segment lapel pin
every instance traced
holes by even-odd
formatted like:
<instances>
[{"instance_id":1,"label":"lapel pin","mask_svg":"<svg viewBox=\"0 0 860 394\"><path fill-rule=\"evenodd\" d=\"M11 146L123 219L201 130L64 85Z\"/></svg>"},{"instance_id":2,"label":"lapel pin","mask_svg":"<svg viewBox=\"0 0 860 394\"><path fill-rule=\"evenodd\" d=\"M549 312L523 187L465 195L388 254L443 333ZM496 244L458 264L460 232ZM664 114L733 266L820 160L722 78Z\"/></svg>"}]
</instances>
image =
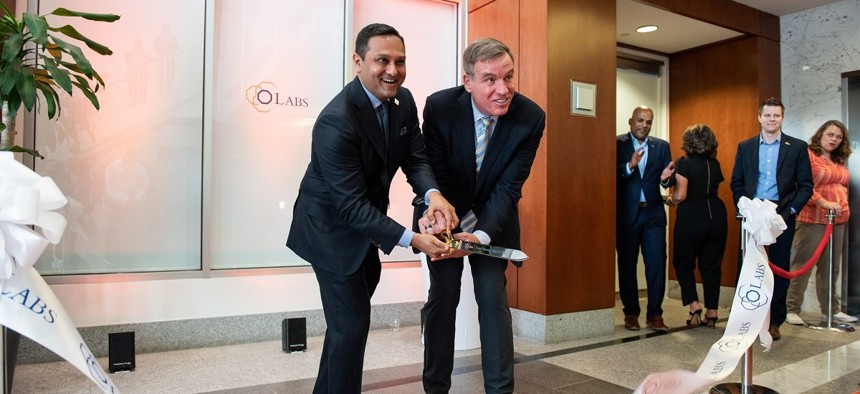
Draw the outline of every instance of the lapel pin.
<instances>
[{"instance_id":1,"label":"lapel pin","mask_svg":"<svg viewBox=\"0 0 860 394\"><path fill-rule=\"evenodd\" d=\"M407 134L407 129L406 127L402 127L400 130L399 136L403 136Z\"/></svg>"},{"instance_id":2,"label":"lapel pin","mask_svg":"<svg viewBox=\"0 0 860 394\"><path fill-rule=\"evenodd\" d=\"M394 98L394 104L399 106L399 100L396 98Z\"/></svg>"}]
</instances>

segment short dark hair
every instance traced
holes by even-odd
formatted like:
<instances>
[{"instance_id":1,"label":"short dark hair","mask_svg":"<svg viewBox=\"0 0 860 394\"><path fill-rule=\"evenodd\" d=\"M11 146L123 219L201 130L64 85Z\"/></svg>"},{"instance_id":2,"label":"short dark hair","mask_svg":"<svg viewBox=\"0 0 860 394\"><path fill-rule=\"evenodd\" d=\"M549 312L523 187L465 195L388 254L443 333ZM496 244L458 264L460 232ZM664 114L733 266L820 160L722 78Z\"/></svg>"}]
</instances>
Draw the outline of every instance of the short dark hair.
<instances>
[{"instance_id":1,"label":"short dark hair","mask_svg":"<svg viewBox=\"0 0 860 394\"><path fill-rule=\"evenodd\" d=\"M776 107L776 106L780 107L783 115L785 114L785 107L783 103L778 99L774 97L771 97L763 101L759 107L758 114L761 115L765 106L772 106Z\"/></svg>"},{"instance_id":2,"label":"short dark hair","mask_svg":"<svg viewBox=\"0 0 860 394\"><path fill-rule=\"evenodd\" d=\"M368 25L361 29L356 38L355 47L355 53L359 55L363 61L368 49L368 44L371 38L377 36L393 35L399 38L405 47L405 41L404 39L395 28L386 24L378 23L374 23Z\"/></svg>"},{"instance_id":3,"label":"short dark hair","mask_svg":"<svg viewBox=\"0 0 860 394\"><path fill-rule=\"evenodd\" d=\"M715 158L716 156L718 143L714 134L708 125L704 124L695 124L688 127L683 134L683 143L682 150L690 157L694 157Z\"/></svg>"},{"instance_id":4,"label":"short dark hair","mask_svg":"<svg viewBox=\"0 0 860 394\"><path fill-rule=\"evenodd\" d=\"M825 130L831 126L835 126L841 130L843 134L843 139L839 146L830 154L830 160L837 164L845 164L852 151L851 149L847 127L841 122L837 120L829 120L822 125L810 139L808 147L812 152L818 156L823 155L823 149L821 145L821 138Z\"/></svg>"},{"instance_id":5,"label":"short dark hair","mask_svg":"<svg viewBox=\"0 0 860 394\"><path fill-rule=\"evenodd\" d=\"M477 62L487 60L492 60L507 54L513 62L514 57L508 46L498 40L491 38L479 38L471 43L464 52L463 57L463 63L464 73L471 78L474 78L474 66Z\"/></svg>"}]
</instances>

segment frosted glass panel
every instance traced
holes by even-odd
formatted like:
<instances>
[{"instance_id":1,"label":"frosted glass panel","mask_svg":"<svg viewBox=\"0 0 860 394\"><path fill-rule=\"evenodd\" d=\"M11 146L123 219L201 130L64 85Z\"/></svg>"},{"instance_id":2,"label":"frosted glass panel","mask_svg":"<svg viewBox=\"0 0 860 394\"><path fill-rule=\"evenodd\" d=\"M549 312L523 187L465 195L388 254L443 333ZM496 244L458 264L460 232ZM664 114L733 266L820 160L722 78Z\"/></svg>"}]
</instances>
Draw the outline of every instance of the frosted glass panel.
<instances>
[{"instance_id":1,"label":"frosted glass panel","mask_svg":"<svg viewBox=\"0 0 860 394\"><path fill-rule=\"evenodd\" d=\"M213 269L299 265L307 264L285 246L299 185L310 158L312 125L322 109L343 87L344 63L344 0L231 0L215 2L214 101L212 139L211 250L211 265Z\"/></svg>"},{"instance_id":2,"label":"frosted glass panel","mask_svg":"<svg viewBox=\"0 0 860 394\"><path fill-rule=\"evenodd\" d=\"M407 76L403 86L409 89L414 97L421 118L426 97L434 92L460 84L460 72L457 67L459 54L457 44L457 19L458 5L450 2L430 0L355 0L354 23L353 37L367 24L378 22L388 24L397 29L404 38L406 47L407 67ZM414 196L402 173L398 171L396 178L392 184L390 201L389 214L401 224L411 229L412 211L411 202ZM408 249L396 247L390 256L381 255L382 261L411 261L418 260L417 256Z\"/></svg>"},{"instance_id":3,"label":"frosted glass panel","mask_svg":"<svg viewBox=\"0 0 860 394\"><path fill-rule=\"evenodd\" d=\"M78 91L71 98L61 93L62 111L59 121L50 121L43 112L36 120L36 147L46 158L35 162L36 172L53 178L70 202L62 212L70 222L61 243L48 248L36 266L43 275L184 270L200 269L200 253L202 133L202 84L204 17L204 2L163 0L98 2L78 0L41 0L40 15L61 6L78 11L119 14L123 17L115 23L88 22L73 18L69 20L81 33L111 48L113 56L100 56L81 46L108 86L98 94L102 110L96 111ZM54 24L65 23L58 17L50 17Z\"/></svg>"}]
</instances>

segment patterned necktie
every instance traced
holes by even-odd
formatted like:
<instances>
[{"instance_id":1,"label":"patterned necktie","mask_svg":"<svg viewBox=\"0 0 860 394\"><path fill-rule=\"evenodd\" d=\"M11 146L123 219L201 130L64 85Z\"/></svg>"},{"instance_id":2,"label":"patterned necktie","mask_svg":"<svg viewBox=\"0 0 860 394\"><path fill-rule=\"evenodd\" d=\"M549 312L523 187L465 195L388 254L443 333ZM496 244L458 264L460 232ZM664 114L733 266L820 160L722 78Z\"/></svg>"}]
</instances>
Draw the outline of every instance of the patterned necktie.
<instances>
[{"instance_id":1,"label":"patterned necktie","mask_svg":"<svg viewBox=\"0 0 860 394\"><path fill-rule=\"evenodd\" d=\"M486 116L480 119L477 125L476 136L476 174L480 171L488 143L490 127L494 119L490 116Z\"/></svg>"},{"instance_id":2,"label":"patterned necktie","mask_svg":"<svg viewBox=\"0 0 860 394\"><path fill-rule=\"evenodd\" d=\"M476 174L480 171L488 143L490 128L494 119L488 115L479 120L476 127ZM463 231L471 233L474 230L477 223L477 218L474 212L470 209L461 219L460 226Z\"/></svg>"}]
</instances>

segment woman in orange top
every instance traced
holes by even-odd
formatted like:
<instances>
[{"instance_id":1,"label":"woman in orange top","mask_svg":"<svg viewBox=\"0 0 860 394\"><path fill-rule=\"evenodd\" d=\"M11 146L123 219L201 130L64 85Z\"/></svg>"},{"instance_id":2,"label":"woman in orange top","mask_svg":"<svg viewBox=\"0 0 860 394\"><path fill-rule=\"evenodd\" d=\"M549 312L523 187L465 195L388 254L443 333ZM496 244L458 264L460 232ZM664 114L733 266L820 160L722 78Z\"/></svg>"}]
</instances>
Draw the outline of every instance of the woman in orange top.
<instances>
[{"instance_id":1,"label":"woman in orange top","mask_svg":"<svg viewBox=\"0 0 860 394\"><path fill-rule=\"evenodd\" d=\"M833 209L836 215L833 222L833 279L838 276L841 264L841 257L849 215L848 192L849 172L845 164L851 152L847 129L842 123L836 120L831 120L824 123L809 141L809 156L813 174L814 188L813 195L798 215L793 243L793 259L791 263L792 271L800 269L813 255L823 236L829 220L827 216L828 210ZM799 325L805 324L799 315L810 275L809 271L804 275L791 280L787 297L787 314L786 323ZM828 275L829 259L828 253L822 253L816 264L816 292L822 314L827 315L829 279ZM855 322L857 318L841 312L841 303L834 289L832 303L833 319L845 322Z\"/></svg>"}]
</instances>

